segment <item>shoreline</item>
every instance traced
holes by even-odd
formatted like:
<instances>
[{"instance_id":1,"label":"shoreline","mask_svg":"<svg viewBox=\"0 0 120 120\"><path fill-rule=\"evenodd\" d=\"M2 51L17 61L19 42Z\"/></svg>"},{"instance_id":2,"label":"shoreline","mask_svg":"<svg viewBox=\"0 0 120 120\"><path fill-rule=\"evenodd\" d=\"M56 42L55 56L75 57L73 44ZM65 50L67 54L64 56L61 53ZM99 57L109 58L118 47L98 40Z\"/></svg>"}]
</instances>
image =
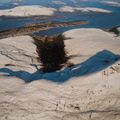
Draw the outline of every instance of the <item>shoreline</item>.
<instances>
[{"instance_id":1,"label":"shoreline","mask_svg":"<svg viewBox=\"0 0 120 120\"><path fill-rule=\"evenodd\" d=\"M65 27L75 26L80 25L88 24L89 22L85 20L81 20L79 21L65 22L58 22L52 23L54 22L40 23L32 24L21 27L11 29L0 31L0 39L10 37L24 35L30 35L34 33L35 32L46 30L48 30L52 28Z\"/></svg>"},{"instance_id":2,"label":"shoreline","mask_svg":"<svg viewBox=\"0 0 120 120\"><path fill-rule=\"evenodd\" d=\"M27 25L21 27L13 28L5 30L0 30L0 39L2 39L12 37L26 35L33 36L36 32L40 32L56 28L69 27L81 25L85 25L89 24L89 21L85 20L81 20L79 21L63 22L45 22L35 23ZM119 31L120 25L116 25L118 26L114 26L106 29L101 29L107 32L115 34L117 36L119 36L120 34L120 29ZM35 36L40 36L38 35L40 34L38 34L36 35ZM40 35L41 36L45 36L44 35ZM54 35L53 33L52 37ZM76 29L78 28L73 28Z\"/></svg>"}]
</instances>

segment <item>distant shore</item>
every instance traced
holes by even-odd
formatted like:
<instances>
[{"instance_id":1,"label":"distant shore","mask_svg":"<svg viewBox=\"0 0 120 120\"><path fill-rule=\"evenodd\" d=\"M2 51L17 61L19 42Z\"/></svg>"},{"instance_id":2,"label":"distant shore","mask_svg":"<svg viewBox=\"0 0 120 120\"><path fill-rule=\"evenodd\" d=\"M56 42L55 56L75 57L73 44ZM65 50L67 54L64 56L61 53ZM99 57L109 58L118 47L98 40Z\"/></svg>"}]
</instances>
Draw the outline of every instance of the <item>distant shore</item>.
<instances>
[{"instance_id":1,"label":"distant shore","mask_svg":"<svg viewBox=\"0 0 120 120\"><path fill-rule=\"evenodd\" d=\"M88 24L89 22L85 20L81 20L79 21L64 22L58 22L52 23L54 22L40 23L32 24L17 28L10 29L6 30L0 31L0 39L10 37L24 35L29 35L34 33L35 32L46 30L53 28L62 27L76 26L81 25Z\"/></svg>"}]
</instances>

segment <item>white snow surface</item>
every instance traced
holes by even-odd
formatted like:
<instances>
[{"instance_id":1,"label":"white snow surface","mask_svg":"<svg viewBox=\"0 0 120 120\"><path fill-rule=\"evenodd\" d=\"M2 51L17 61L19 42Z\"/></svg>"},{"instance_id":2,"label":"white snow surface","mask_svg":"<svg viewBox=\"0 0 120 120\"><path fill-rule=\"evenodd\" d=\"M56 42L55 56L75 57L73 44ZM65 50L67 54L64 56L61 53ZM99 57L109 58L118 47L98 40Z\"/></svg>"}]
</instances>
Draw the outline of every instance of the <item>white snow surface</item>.
<instances>
[{"instance_id":1,"label":"white snow surface","mask_svg":"<svg viewBox=\"0 0 120 120\"><path fill-rule=\"evenodd\" d=\"M107 13L111 13L112 11L100 8L90 7L74 7L68 6L64 6L60 8L59 11L62 12L73 12L77 11L86 12L94 12Z\"/></svg>"},{"instance_id":2,"label":"white snow surface","mask_svg":"<svg viewBox=\"0 0 120 120\"><path fill-rule=\"evenodd\" d=\"M37 16L43 15L50 16L54 14L56 10L57 9L46 7L45 7L37 5L33 5L31 6L19 6L9 9L4 10L0 10L0 16L13 16L22 17Z\"/></svg>"},{"instance_id":3,"label":"white snow surface","mask_svg":"<svg viewBox=\"0 0 120 120\"><path fill-rule=\"evenodd\" d=\"M120 2L112 1L101 1L101 3L102 3L113 6L120 7Z\"/></svg>"},{"instance_id":4,"label":"white snow surface","mask_svg":"<svg viewBox=\"0 0 120 120\"><path fill-rule=\"evenodd\" d=\"M104 31L99 29L91 28L82 29L75 29L67 31L64 34L68 39L65 40L66 49L68 53L71 57L70 61L76 65L70 68L64 68L59 71L51 73L43 73L39 70L34 67L35 65L39 67L39 63L36 59L37 56L36 51L36 47L33 43L33 38L29 36L22 36L12 37L4 39L0 39L0 120L51 120L115 120L120 120L120 62L119 58L120 50L120 37L115 37L115 35Z\"/></svg>"}]
</instances>

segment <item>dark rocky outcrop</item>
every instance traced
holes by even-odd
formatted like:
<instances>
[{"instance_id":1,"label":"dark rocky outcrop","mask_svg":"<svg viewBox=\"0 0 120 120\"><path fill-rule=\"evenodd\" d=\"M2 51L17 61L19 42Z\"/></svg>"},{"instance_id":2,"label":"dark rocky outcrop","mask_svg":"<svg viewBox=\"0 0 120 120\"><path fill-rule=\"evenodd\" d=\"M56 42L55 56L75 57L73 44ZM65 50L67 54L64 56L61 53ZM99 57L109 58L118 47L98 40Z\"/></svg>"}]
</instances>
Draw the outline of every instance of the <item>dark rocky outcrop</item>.
<instances>
[{"instance_id":1,"label":"dark rocky outcrop","mask_svg":"<svg viewBox=\"0 0 120 120\"><path fill-rule=\"evenodd\" d=\"M39 57L39 61L41 62L43 67L42 68L43 71L46 72L51 72L61 69L66 62L67 62L68 58L66 54L65 46L64 43L64 39L65 39L63 35L56 35L48 37L46 36L42 38L43 37L35 37L34 35L34 42L37 48L36 49L37 53Z\"/></svg>"}]
</instances>

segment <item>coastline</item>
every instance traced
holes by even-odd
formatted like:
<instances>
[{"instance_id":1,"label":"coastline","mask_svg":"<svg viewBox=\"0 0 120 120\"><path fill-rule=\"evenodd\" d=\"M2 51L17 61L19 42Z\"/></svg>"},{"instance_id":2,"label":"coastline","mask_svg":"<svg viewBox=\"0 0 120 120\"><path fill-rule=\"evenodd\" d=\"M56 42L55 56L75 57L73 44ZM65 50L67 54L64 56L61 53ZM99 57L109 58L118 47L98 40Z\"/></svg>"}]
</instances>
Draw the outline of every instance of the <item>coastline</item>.
<instances>
[{"instance_id":1,"label":"coastline","mask_svg":"<svg viewBox=\"0 0 120 120\"><path fill-rule=\"evenodd\" d=\"M81 21L66 22L57 22L53 23L55 22L41 23L32 24L25 26L21 27L8 30L6 30L0 31L0 39L13 36L28 35L33 34L35 32L39 31L48 30L52 28L65 27L74 26L87 24L89 23L88 21L80 20Z\"/></svg>"}]
</instances>

